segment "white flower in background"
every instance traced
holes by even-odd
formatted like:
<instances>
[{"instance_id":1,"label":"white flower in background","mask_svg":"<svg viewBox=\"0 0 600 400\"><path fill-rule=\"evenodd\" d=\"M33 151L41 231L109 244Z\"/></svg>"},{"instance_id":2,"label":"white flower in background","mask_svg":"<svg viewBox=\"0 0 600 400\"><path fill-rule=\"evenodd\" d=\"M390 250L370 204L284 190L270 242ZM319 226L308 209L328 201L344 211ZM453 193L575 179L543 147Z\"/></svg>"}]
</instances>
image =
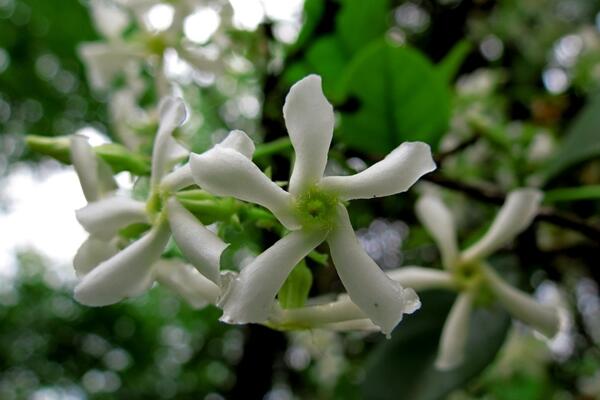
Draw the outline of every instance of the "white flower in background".
<instances>
[{"instance_id":1,"label":"white flower in background","mask_svg":"<svg viewBox=\"0 0 600 400\"><path fill-rule=\"evenodd\" d=\"M108 90L119 73L131 68L141 72L142 66L149 65L153 68L160 94L164 96L168 93L164 58L169 49L174 50L178 57L186 62L192 69L204 72L217 73L224 67L219 51L227 48L229 43L226 32L231 27L232 11L228 2L223 0L189 1L182 0L165 2L153 1L126 1L92 0L90 4L93 20L99 32L104 36L105 40L96 42L85 43L79 47L79 53L86 66L90 83L95 89L103 91ZM135 22L130 19L131 14L135 15L140 31L133 34L124 35L126 28ZM210 40L218 47L204 46Z\"/></svg>"},{"instance_id":2,"label":"white flower in background","mask_svg":"<svg viewBox=\"0 0 600 400\"><path fill-rule=\"evenodd\" d=\"M463 251L459 251L453 217L442 201L434 195L423 195L416 204L417 215L440 249L444 271L435 270L418 267L406 267L389 272L389 276L404 285L409 285L417 290L436 288L454 289L460 292L450 312L442 332L436 365L440 370L452 369L462 363L469 330L469 319L474 303L481 291L487 291L515 318L529 325L536 330L548 337L554 336L559 330L559 310L554 307L540 304L527 294L515 288L503 280L485 261L487 257L509 242L530 225L537 212L542 196L541 191L525 188L515 190L510 193L489 229L478 241Z\"/></svg>"},{"instance_id":3,"label":"white flower in background","mask_svg":"<svg viewBox=\"0 0 600 400\"><path fill-rule=\"evenodd\" d=\"M103 306L143 293L156 281L174 290L196 307L215 302L220 292L219 258L226 245L213 233L207 229L171 195L178 190L193 184L189 168L185 166L167 173L187 152L172 137L173 130L184 122L186 115L185 106L181 100L171 97L162 102L160 124L155 139L152 158L151 193L147 203L138 201L106 191L107 174L102 163L96 158L85 139L76 136L72 140L72 159L87 198L90 203L76 213L77 219L90 234L75 256L74 267L81 280L75 289L75 298L84 305ZM139 239L119 250L119 230L135 223L147 223L152 227ZM172 234L181 250L195 268L179 261L159 260Z\"/></svg>"},{"instance_id":4,"label":"white flower in background","mask_svg":"<svg viewBox=\"0 0 600 400\"><path fill-rule=\"evenodd\" d=\"M417 296L412 289L405 289L387 277L361 247L354 233L344 202L353 199L365 199L390 195L406 191L423 175L435 169L429 146L418 142L402 144L382 160L364 171L351 176L323 176L334 127L334 115L332 106L323 95L320 76L311 75L296 83L289 92L283 110L286 126L294 148L296 157L287 192L269 179L251 160L251 153L219 145L200 155L192 154L190 164L194 179L199 186L218 196L229 196L264 206L272 212L291 232L261 254L234 279L219 303L224 312L221 320L232 323L266 322L273 309L275 297L290 272L307 254L324 241L328 242L339 277L352 300L385 334L389 334L401 319L403 314L413 312L419 305Z\"/></svg>"}]
</instances>

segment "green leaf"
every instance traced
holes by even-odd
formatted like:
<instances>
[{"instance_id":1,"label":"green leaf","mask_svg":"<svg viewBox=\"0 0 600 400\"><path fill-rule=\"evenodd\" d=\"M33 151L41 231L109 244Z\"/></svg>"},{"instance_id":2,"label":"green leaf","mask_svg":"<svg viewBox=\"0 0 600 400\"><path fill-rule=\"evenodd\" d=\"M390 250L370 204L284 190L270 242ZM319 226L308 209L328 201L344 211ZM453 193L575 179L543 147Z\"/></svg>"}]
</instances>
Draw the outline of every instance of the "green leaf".
<instances>
[{"instance_id":1,"label":"green leaf","mask_svg":"<svg viewBox=\"0 0 600 400\"><path fill-rule=\"evenodd\" d=\"M464 362L461 367L445 372L438 371L433 365L436 355L440 333L455 296L444 292L433 291L420 294L423 305L421 309L401 322L394 332L390 340L385 340L377 347L368 361L366 377L363 386L363 398L370 400L395 400L400 398L404 400L427 400L444 399L453 390L463 385L478 374L493 361L504 340L510 325L510 319L505 312L495 309L475 309L471 316L469 337L467 343Z\"/></svg>"},{"instance_id":2,"label":"green leaf","mask_svg":"<svg viewBox=\"0 0 600 400\"><path fill-rule=\"evenodd\" d=\"M306 53L307 68L309 73L316 73L323 78L323 89L331 101L335 102L343 96L340 86L343 82L340 78L349 61L349 57L344 52L338 36L331 35L319 39Z\"/></svg>"},{"instance_id":3,"label":"green leaf","mask_svg":"<svg viewBox=\"0 0 600 400\"><path fill-rule=\"evenodd\" d=\"M357 55L348 68L345 77L345 94L358 100L360 108L356 112L343 114L339 133L352 148L367 152L385 154L403 142L418 140L427 142L435 147L438 143L448 124L450 112L450 96L449 89L432 63L418 51L409 47L398 47L381 40L372 44Z\"/></svg>"},{"instance_id":4,"label":"green leaf","mask_svg":"<svg viewBox=\"0 0 600 400\"><path fill-rule=\"evenodd\" d=\"M594 199L600 198L600 185L587 185L589 186L584 186L568 188L562 188L546 191L544 197L544 203L548 204L552 203Z\"/></svg>"},{"instance_id":5,"label":"green leaf","mask_svg":"<svg viewBox=\"0 0 600 400\"><path fill-rule=\"evenodd\" d=\"M349 55L351 55L361 50L373 41L383 36L386 32L388 28L389 0L372 0L366 1L344 0L341 11L337 14L336 23L337 31L342 44Z\"/></svg>"},{"instance_id":6,"label":"green leaf","mask_svg":"<svg viewBox=\"0 0 600 400\"><path fill-rule=\"evenodd\" d=\"M466 58L469 54L473 46L466 40L462 40L453 46L453 47L444 58L437 66L440 76L447 82L451 82L455 77Z\"/></svg>"},{"instance_id":7,"label":"green leaf","mask_svg":"<svg viewBox=\"0 0 600 400\"><path fill-rule=\"evenodd\" d=\"M312 285L313 279L312 273L303 260L295 267L285 281L278 294L278 299L281 306L285 309L302 307L305 303L308 297Z\"/></svg>"},{"instance_id":8,"label":"green leaf","mask_svg":"<svg viewBox=\"0 0 600 400\"><path fill-rule=\"evenodd\" d=\"M556 154L546 165L544 169L545 180L548 181L569 168L587 160L600 156L600 92L590 99L585 107L576 117L574 121L567 130L563 141Z\"/></svg>"}]
</instances>

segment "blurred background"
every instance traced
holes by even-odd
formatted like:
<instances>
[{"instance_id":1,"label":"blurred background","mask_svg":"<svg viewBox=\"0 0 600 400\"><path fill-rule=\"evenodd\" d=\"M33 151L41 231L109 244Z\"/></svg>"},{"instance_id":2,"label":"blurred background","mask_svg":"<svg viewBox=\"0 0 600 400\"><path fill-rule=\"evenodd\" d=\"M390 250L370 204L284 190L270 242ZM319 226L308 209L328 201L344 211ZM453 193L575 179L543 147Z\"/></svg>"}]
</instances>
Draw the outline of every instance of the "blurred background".
<instances>
[{"instance_id":1,"label":"blurred background","mask_svg":"<svg viewBox=\"0 0 600 400\"><path fill-rule=\"evenodd\" d=\"M433 146L442 174L434 177L460 219L460 235L466 244L478 236L498 208L492 194L528 184L546 190L546 206L570 216L571 226L543 219L522 235L515 247L492 260L542 302L559 302L570 310L569 327L551 341L543 340L503 314L492 318L486 312L473 317L467 365L451 373L435 372L431 366L440 331L453 297L448 293L425 293L423 310L402 322L390 341L379 335L319 331L284 333L253 325L234 327L218 322L218 309L195 310L159 286L143 296L110 307L86 308L71 299L75 277L71 260L87 233L76 223L74 210L86 204L73 168L33 152L24 144L27 133L51 137L81 133L95 145L128 138L126 131L134 131L142 150L156 125L148 108L160 95L152 84L152 64L139 66L133 78L126 73L103 86L81 47L83 43L115 41L99 8L85 0L0 0L0 399L271 399L600 399L599 201L600 197L600 2L589 0L410 0L232 0L231 24L201 0L195 1L179 35L208 54L215 51L225 60L218 71L201 69L183 49L161 49L166 77L178 85L193 113L180 138L197 152L210 147L232 128L244 129L258 142L271 142L286 135L280 110L289 86L310 72L321 74L326 94L339 113L330 171L348 167L357 171L377 160L405 140L425 140ZM353 222L365 250L385 269L406 265L440 265L435 246L413 217L414 194L352 204ZM178 1L149 2L138 22L130 13L117 34L134 42L138 23L157 33L168 30ZM239 257L256 255L268 238L233 229L227 234ZM290 154L273 152L257 160L277 179L287 180ZM316 284L317 290L340 288L332 268ZM134 190L132 175L123 171L116 176L120 186ZM120 9L135 1L118 1ZM136 121L127 121L134 114L144 116ZM109 21L119 25L118 12Z\"/></svg>"}]
</instances>

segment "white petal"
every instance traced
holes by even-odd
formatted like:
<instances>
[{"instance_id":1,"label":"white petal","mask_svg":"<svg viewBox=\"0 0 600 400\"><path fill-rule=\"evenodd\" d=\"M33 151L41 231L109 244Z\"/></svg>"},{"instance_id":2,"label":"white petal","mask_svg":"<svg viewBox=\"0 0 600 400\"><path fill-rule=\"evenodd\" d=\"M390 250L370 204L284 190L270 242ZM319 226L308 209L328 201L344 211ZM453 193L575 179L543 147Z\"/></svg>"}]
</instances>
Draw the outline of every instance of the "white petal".
<instances>
[{"instance_id":1,"label":"white petal","mask_svg":"<svg viewBox=\"0 0 600 400\"><path fill-rule=\"evenodd\" d=\"M251 160L255 150L255 146L252 140L246 133L240 130L234 130L229 133L230 134L217 145L233 149L237 151L245 156Z\"/></svg>"},{"instance_id":2,"label":"white petal","mask_svg":"<svg viewBox=\"0 0 600 400\"><path fill-rule=\"evenodd\" d=\"M451 269L455 263L459 254L456 235L456 230L452 214L439 197L432 195L424 195L417 201L415 211L420 221L431 235L435 241L440 251L442 258L442 263L445 269Z\"/></svg>"},{"instance_id":3,"label":"white petal","mask_svg":"<svg viewBox=\"0 0 600 400\"><path fill-rule=\"evenodd\" d=\"M506 283L492 268L486 267L485 269L487 281L499 301L513 317L522 321L549 338L552 338L558 331L560 326L559 313L558 308L553 307L541 304L536 301L530 296Z\"/></svg>"},{"instance_id":4,"label":"white petal","mask_svg":"<svg viewBox=\"0 0 600 400\"><path fill-rule=\"evenodd\" d=\"M213 304L217 301L220 291L219 287L199 273L195 268L178 260L159 260L154 267L154 274L157 281L179 295L184 299L193 307L199 309L204 307L209 304Z\"/></svg>"},{"instance_id":5,"label":"white petal","mask_svg":"<svg viewBox=\"0 0 600 400\"><path fill-rule=\"evenodd\" d=\"M182 99L170 96L162 100L160 106L160 120L159 127L154 142L153 149L151 182L153 187L158 184L169 167L169 162L180 153L181 146L173 139L172 135L173 131L185 121L187 114L186 108Z\"/></svg>"},{"instance_id":6,"label":"white petal","mask_svg":"<svg viewBox=\"0 0 600 400\"><path fill-rule=\"evenodd\" d=\"M436 368L440 370L450 370L458 366L463 362L466 343L468 338L470 317L472 306L472 297L470 293L466 292L459 295L451 309L444 325L440 341L437 358L435 364Z\"/></svg>"},{"instance_id":7,"label":"white petal","mask_svg":"<svg viewBox=\"0 0 600 400\"><path fill-rule=\"evenodd\" d=\"M334 125L334 117L333 108L324 95L321 86L321 78L316 75L309 75L292 86L286 98L283 112L287 129L293 146L295 150L295 160L289 186L290 193L297 194L303 191L308 185L315 184L322 178L327 161L327 155L332 138Z\"/></svg>"},{"instance_id":8,"label":"white petal","mask_svg":"<svg viewBox=\"0 0 600 400\"><path fill-rule=\"evenodd\" d=\"M436 168L429 145L421 142L405 142L390 153L382 160L363 171L350 176L328 176L323 179L320 185L324 188L337 193L343 200L373 198L391 195L406 191L422 176L432 171Z\"/></svg>"},{"instance_id":9,"label":"white petal","mask_svg":"<svg viewBox=\"0 0 600 400\"><path fill-rule=\"evenodd\" d=\"M76 274L80 278L84 276L101 263L113 256L119 251L113 240L109 241L102 240L92 235L90 235L82 244L79 248L73 260L73 263Z\"/></svg>"},{"instance_id":10,"label":"white petal","mask_svg":"<svg viewBox=\"0 0 600 400\"><path fill-rule=\"evenodd\" d=\"M117 196L113 196L91 203L84 207L76 211L76 217L80 224L91 234L96 235L99 239L107 240L113 237L122 228L134 223L148 222L145 203L134 200L129 198Z\"/></svg>"},{"instance_id":11,"label":"white petal","mask_svg":"<svg viewBox=\"0 0 600 400\"><path fill-rule=\"evenodd\" d=\"M274 304L275 296L294 267L311 251L324 240L326 232L316 232L294 231L285 236L261 254L247 266L243 268L237 278L233 280L219 304L223 311L222 321L229 323L240 324L254 322L264 322L268 317Z\"/></svg>"},{"instance_id":12,"label":"white petal","mask_svg":"<svg viewBox=\"0 0 600 400\"><path fill-rule=\"evenodd\" d=\"M110 38L118 37L128 25L130 21L126 12L115 4L109 1L103 0L93 0L89 2L91 9L92 20L97 31L105 37Z\"/></svg>"},{"instance_id":13,"label":"white petal","mask_svg":"<svg viewBox=\"0 0 600 400\"><path fill-rule=\"evenodd\" d=\"M327 239L329 244L332 258L339 276L350 297L373 322L381 328L382 332L388 335L401 320L404 313L409 313L419 308L420 304L416 293L411 289L405 289L398 283L390 279L365 252L358 241L352 228L345 206L339 205L336 225Z\"/></svg>"},{"instance_id":14,"label":"white petal","mask_svg":"<svg viewBox=\"0 0 600 400\"><path fill-rule=\"evenodd\" d=\"M194 185L194 182L189 164L182 165L183 166L168 174L162 179L161 184L161 188L169 192L176 192L189 186Z\"/></svg>"},{"instance_id":15,"label":"white petal","mask_svg":"<svg viewBox=\"0 0 600 400\"><path fill-rule=\"evenodd\" d=\"M454 289L456 286L452 275L446 271L436 270L430 268L416 267L401 267L387 272L387 274L390 278L399 283L404 287L412 288L417 291L440 288L449 289Z\"/></svg>"},{"instance_id":16,"label":"white petal","mask_svg":"<svg viewBox=\"0 0 600 400\"><path fill-rule=\"evenodd\" d=\"M111 258L102 263L85 276L75 289L75 299L82 304L90 306L102 306L115 303L125 298L141 294L151 286L153 279L152 265L161 255L170 237L168 228L165 223L160 226L154 228L148 233Z\"/></svg>"},{"instance_id":17,"label":"white petal","mask_svg":"<svg viewBox=\"0 0 600 400\"><path fill-rule=\"evenodd\" d=\"M218 196L230 196L242 200L258 204L267 208L279 219L281 223L289 229L297 229L299 225L293 213L291 196L267 177L251 160L235 150L221 146L217 146L202 154L191 154L190 159L190 164L195 182L203 189Z\"/></svg>"},{"instance_id":18,"label":"white petal","mask_svg":"<svg viewBox=\"0 0 600 400\"><path fill-rule=\"evenodd\" d=\"M87 138L81 135L72 135L70 138L70 148L71 160L80 182L85 197L88 202L92 202L97 200L117 187L109 167L100 160L96 156L88 142Z\"/></svg>"},{"instance_id":19,"label":"white petal","mask_svg":"<svg viewBox=\"0 0 600 400\"><path fill-rule=\"evenodd\" d=\"M526 188L513 191L509 194L504 204L498 213L491 226L483 237L469 248L463 252L463 261L470 262L479 259L483 259L510 241L530 225L538 210L538 208L543 196L539 190Z\"/></svg>"},{"instance_id":20,"label":"white petal","mask_svg":"<svg viewBox=\"0 0 600 400\"><path fill-rule=\"evenodd\" d=\"M176 243L184 255L198 270L202 274L207 278L219 286L220 280L219 272L220 268L220 258L227 245L216 235L203 226L198 220L175 199L171 198L168 202L167 207L169 221L172 233Z\"/></svg>"}]
</instances>

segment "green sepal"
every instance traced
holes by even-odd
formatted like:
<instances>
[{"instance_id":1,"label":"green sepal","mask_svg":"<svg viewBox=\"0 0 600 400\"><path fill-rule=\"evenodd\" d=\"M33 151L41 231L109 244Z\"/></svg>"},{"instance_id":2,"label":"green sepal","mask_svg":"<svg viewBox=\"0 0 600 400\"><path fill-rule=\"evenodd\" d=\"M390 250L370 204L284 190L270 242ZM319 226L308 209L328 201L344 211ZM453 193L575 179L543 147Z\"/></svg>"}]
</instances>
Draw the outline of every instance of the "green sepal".
<instances>
[{"instance_id":1,"label":"green sepal","mask_svg":"<svg viewBox=\"0 0 600 400\"><path fill-rule=\"evenodd\" d=\"M281 307L285 309L302 307L305 303L308 297L312 285L313 279L312 273L303 260L293 269L281 288L278 294L278 299Z\"/></svg>"}]
</instances>

